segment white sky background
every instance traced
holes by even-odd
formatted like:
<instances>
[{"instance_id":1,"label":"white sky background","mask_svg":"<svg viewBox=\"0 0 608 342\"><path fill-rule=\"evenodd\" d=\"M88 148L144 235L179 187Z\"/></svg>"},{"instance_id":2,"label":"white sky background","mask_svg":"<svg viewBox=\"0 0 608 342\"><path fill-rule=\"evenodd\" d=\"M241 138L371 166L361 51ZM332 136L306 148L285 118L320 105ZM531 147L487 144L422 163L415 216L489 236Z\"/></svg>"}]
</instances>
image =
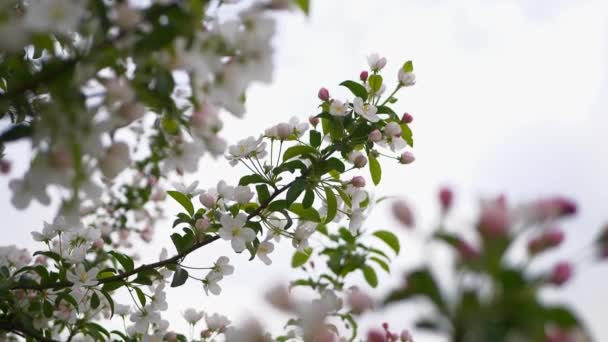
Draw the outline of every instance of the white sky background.
<instances>
[{"instance_id":1,"label":"white sky background","mask_svg":"<svg viewBox=\"0 0 608 342\"><path fill-rule=\"evenodd\" d=\"M276 46L276 69L274 85L254 87L248 95L248 113L244 120L226 119L225 135L233 142L245 136L257 134L270 125L295 115L303 119L316 112L316 92L320 86L328 87L331 94L345 99L350 94L336 85L346 79L356 79L365 66L367 53L378 52L389 59L385 81L396 80L396 69L407 59L413 59L419 84L402 92L395 109L413 114L416 162L408 167L383 163L383 181L377 191L378 195L396 194L407 197L417 208L419 231L428 228L436 214L435 193L440 184L453 184L457 192L457 223L471 222L476 201L482 196L504 192L514 202L546 194L567 194L577 199L581 209L578 218L563 223L569 240L560 250L564 258L580 252L601 224L608 221L608 150L602 138L608 125L607 107L608 103L608 3L604 0L461 1L419 0L368 1L360 0L315 0L313 4L311 17L307 19L295 14L281 15ZM167 314L175 328L187 328L179 314L188 307L223 312L235 320L253 316L263 319L270 327L279 328L286 319L262 303L261 294L267 287L303 274L288 267L292 249L285 243L272 256L275 263L269 268L257 260L249 264L245 255L235 256L224 241L187 258L187 264L204 266L224 254L228 254L238 267L235 274L222 281L224 291L220 297L206 297L200 285L193 283L169 291L170 308ZM604 325L608 298L604 285L608 280L608 266L581 265L586 268L559 293L549 293L548 297L573 303L599 340L608 339L608 326ZM0 206L5 224L0 244L32 245L28 232L41 227L41 221L52 216L51 210L34 205L24 213L11 208L6 178L0 180ZM393 278L384 277L384 289L399 282L403 267L418 263L422 257L414 235L401 229L392 218L386 206L380 205L367 223L368 229L390 229L401 234L404 252L394 264ZM244 170L230 167L225 161L204 158L198 178L207 189L221 179L236 183ZM393 328L402 327L413 314L412 308L400 306L364 318L364 327L388 321ZM144 259L155 259L161 247L171 248L168 225L158 227L154 245L140 251ZM16 175L23 171L22 146L8 149L9 158L17 159ZM437 340L430 337L418 335L416 341ZM379 297L384 292L379 289L370 292ZM547 257L549 266L556 257ZM176 206L171 205L168 212L175 212Z\"/></svg>"}]
</instances>

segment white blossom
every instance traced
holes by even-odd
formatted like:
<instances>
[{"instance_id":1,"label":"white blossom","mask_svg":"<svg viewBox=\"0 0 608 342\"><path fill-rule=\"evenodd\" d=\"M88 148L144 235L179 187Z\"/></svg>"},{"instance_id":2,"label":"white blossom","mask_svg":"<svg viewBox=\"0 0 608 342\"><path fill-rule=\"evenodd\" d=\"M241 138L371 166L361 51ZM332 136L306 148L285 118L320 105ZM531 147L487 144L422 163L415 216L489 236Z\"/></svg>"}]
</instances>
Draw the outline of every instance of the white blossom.
<instances>
[{"instance_id":1,"label":"white blossom","mask_svg":"<svg viewBox=\"0 0 608 342\"><path fill-rule=\"evenodd\" d=\"M212 314L214 315L207 315L205 316L205 320L207 327L207 329L211 331L222 332L230 325L231 321L226 317L220 314L216 313Z\"/></svg>"},{"instance_id":2,"label":"white blossom","mask_svg":"<svg viewBox=\"0 0 608 342\"><path fill-rule=\"evenodd\" d=\"M387 61L385 57L381 57L376 53L372 53L367 58L370 69L374 71L378 71L382 69L386 65Z\"/></svg>"},{"instance_id":3,"label":"white blossom","mask_svg":"<svg viewBox=\"0 0 608 342\"><path fill-rule=\"evenodd\" d=\"M189 324L194 325L204 317L204 313L203 311L199 311L192 308L189 308L184 311L183 316L184 318Z\"/></svg>"},{"instance_id":4,"label":"white blossom","mask_svg":"<svg viewBox=\"0 0 608 342\"><path fill-rule=\"evenodd\" d=\"M234 192L234 198L239 204L243 204L247 203L253 198L254 194L251 190L249 186L236 186Z\"/></svg>"},{"instance_id":5,"label":"white blossom","mask_svg":"<svg viewBox=\"0 0 608 342\"><path fill-rule=\"evenodd\" d=\"M76 30L77 26L85 13L85 3L81 1L69 0L38 0L29 2L24 20L27 28L33 31L40 32L53 32L67 34Z\"/></svg>"},{"instance_id":6,"label":"white blossom","mask_svg":"<svg viewBox=\"0 0 608 342\"><path fill-rule=\"evenodd\" d=\"M274 250L274 246L272 242L268 241L264 241L259 244L256 254L259 259L267 265L270 265L272 262L268 255L270 253Z\"/></svg>"},{"instance_id":7,"label":"white blossom","mask_svg":"<svg viewBox=\"0 0 608 342\"><path fill-rule=\"evenodd\" d=\"M218 232L219 235L222 239L231 241L232 248L238 253L242 252L246 247L246 242L251 242L255 239L256 233L250 228L244 227L247 220L247 215L241 212L235 217L229 214L225 214L221 217L220 222L222 226Z\"/></svg>"},{"instance_id":8,"label":"white blossom","mask_svg":"<svg viewBox=\"0 0 608 342\"><path fill-rule=\"evenodd\" d=\"M94 267L87 271L83 264L75 266L75 270L72 270L66 273L67 280L73 283L72 287L75 288L90 287L95 285L99 282L96 278L97 274L100 271Z\"/></svg>"},{"instance_id":9,"label":"white blossom","mask_svg":"<svg viewBox=\"0 0 608 342\"><path fill-rule=\"evenodd\" d=\"M356 97L353 102L353 107L355 112L367 120L374 123L379 121L380 119L377 114L377 109L374 105L370 104L365 104L361 97Z\"/></svg>"},{"instance_id":10,"label":"white blossom","mask_svg":"<svg viewBox=\"0 0 608 342\"><path fill-rule=\"evenodd\" d=\"M229 154L225 157L231 162L229 163L233 166L237 164L239 160L246 158L256 158L260 159L266 157L266 142L263 141L263 137L261 136L257 139L251 136L247 138L239 141L238 141L236 145L230 146L228 149Z\"/></svg>"},{"instance_id":11,"label":"white blossom","mask_svg":"<svg viewBox=\"0 0 608 342\"><path fill-rule=\"evenodd\" d=\"M224 275L229 275L233 274L234 270L234 266L230 265L229 262L230 262L229 258L225 256L220 256L217 260L214 264L214 265L211 272L215 273L220 276L221 279Z\"/></svg>"},{"instance_id":12,"label":"white blossom","mask_svg":"<svg viewBox=\"0 0 608 342\"><path fill-rule=\"evenodd\" d=\"M332 101L330 105L329 112L331 115L338 116L344 116L347 114L348 108L348 104L336 99L332 100Z\"/></svg>"}]
</instances>

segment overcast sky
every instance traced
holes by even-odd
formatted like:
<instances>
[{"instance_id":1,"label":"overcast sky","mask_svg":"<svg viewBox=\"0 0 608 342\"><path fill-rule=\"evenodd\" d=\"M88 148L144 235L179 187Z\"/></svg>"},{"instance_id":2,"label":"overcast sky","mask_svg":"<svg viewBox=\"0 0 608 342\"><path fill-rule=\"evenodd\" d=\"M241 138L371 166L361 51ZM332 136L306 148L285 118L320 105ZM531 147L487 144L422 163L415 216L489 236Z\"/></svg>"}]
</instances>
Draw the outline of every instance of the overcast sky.
<instances>
[{"instance_id":1,"label":"overcast sky","mask_svg":"<svg viewBox=\"0 0 608 342\"><path fill-rule=\"evenodd\" d=\"M388 165L384 167L383 182L376 192L380 195L397 194L407 198L416 206L421 230L435 218L435 191L440 184L452 184L457 191L460 223L470 221L474 205L481 196L505 192L513 202L547 194L562 193L576 198L581 208L579 218L563 223L570 241L561 249L565 257L578 251L608 218L608 151L604 139L608 122L606 110L608 102L608 2L604 0L441 1L437 0L313 0L311 17L307 19L295 14L281 15L276 47L276 83L267 87L255 87L248 95L248 113L243 121L227 118L225 132L232 142L295 115L304 119L315 112L316 92L320 86L327 86L331 93L345 98L348 94L336 85L346 79L354 79L365 66L366 55L375 51L388 58L388 79L396 77L396 69L406 60L413 59L419 84L401 93L396 109L413 114L416 162L410 166ZM264 317L269 327L280 327L285 318L263 305L260 295L265 287L294 278L299 273L289 268L290 246L281 246L273 256L272 268L228 252L237 265L236 273L223 281L224 293L219 297L205 297L201 286L191 283L169 292L170 309L168 315L175 326L186 328L178 314L191 305L204 310L224 312L236 320L252 316ZM587 321L598 340L608 339L606 284L608 280L608 267L600 266L578 271L577 278L558 294L548 293L548 299L572 302ZM3 228L11 237L2 243L29 244L29 232L53 215L50 210L34 206L27 214L11 208L5 178L0 180L0 207L8 224ZM401 230L384 206L379 206L368 223L369 229L391 229L401 234L405 252L397 261L393 279L385 280L386 287L397 282L402 269L420 261L420 252L412 235ZM208 188L222 178L235 183L244 170L230 167L224 160L204 159L198 179ZM397 328L413 315L411 308L397 307L365 318L364 326L387 321ZM228 244L220 242L188 259L188 264L205 263L227 252ZM170 247L168 227L158 227L154 248L142 251L143 258L155 258L161 246ZM7 153L14 158L25 150L22 146ZM418 335L416 341L432 341L437 339ZM383 289L370 292L380 297ZM18 166L15 175L24 170Z\"/></svg>"}]
</instances>

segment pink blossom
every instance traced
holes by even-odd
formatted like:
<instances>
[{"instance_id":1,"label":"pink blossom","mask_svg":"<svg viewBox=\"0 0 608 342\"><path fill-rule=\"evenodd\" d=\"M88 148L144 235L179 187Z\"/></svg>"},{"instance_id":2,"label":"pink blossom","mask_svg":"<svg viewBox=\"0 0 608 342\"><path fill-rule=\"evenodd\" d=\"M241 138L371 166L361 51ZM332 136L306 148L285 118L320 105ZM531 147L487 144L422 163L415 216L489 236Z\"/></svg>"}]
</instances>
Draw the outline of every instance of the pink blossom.
<instances>
[{"instance_id":1,"label":"pink blossom","mask_svg":"<svg viewBox=\"0 0 608 342\"><path fill-rule=\"evenodd\" d=\"M208 208L212 208L215 206L217 199L214 195L207 192L204 193L203 193L199 196L199 200L201 203L203 205Z\"/></svg>"},{"instance_id":2,"label":"pink blossom","mask_svg":"<svg viewBox=\"0 0 608 342\"><path fill-rule=\"evenodd\" d=\"M374 303L372 298L360 290L356 288L349 292L347 297L347 301L353 313L357 314L361 314L369 310L373 309Z\"/></svg>"},{"instance_id":3,"label":"pink blossom","mask_svg":"<svg viewBox=\"0 0 608 342\"><path fill-rule=\"evenodd\" d=\"M480 254L480 252L472 245L466 241L464 240L459 240L457 243L456 248L460 255L462 259L467 260L473 260L479 258Z\"/></svg>"},{"instance_id":4,"label":"pink blossom","mask_svg":"<svg viewBox=\"0 0 608 342\"><path fill-rule=\"evenodd\" d=\"M8 174L9 173L11 169L11 162L5 159L0 159L0 173L4 174Z\"/></svg>"}]
</instances>

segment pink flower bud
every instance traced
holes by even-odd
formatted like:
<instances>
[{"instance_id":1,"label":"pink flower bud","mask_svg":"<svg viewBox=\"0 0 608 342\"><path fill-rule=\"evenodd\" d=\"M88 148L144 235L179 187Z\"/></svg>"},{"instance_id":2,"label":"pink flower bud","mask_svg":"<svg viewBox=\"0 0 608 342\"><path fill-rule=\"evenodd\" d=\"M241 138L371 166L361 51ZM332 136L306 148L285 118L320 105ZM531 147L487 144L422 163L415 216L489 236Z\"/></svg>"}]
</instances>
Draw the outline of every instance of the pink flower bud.
<instances>
[{"instance_id":1,"label":"pink flower bud","mask_svg":"<svg viewBox=\"0 0 608 342\"><path fill-rule=\"evenodd\" d=\"M279 123L277 126L277 134L279 139L284 140L288 139L292 132L292 126L287 123Z\"/></svg>"},{"instance_id":2,"label":"pink flower bud","mask_svg":"<svg viewBox=\"0 0 608 342\"><path fill-rule=\"evenodd\" d=\"M407 330L403 330L400 335L400 341L403 342L412 342L414 341L412 336L410 332Z\"/></svg>"},{"instance_id":3,"label":"pink flower bud","mask_svg":"<svg viewBox=\"0 0 608 342\"><path fill-rule=\"evenodd\" d=\"M549 277L549 281L553 284L560 286L566 283L571 277L573 273L573 268L571 264L567 262L561 262L556 264L553 269Z\"/></svg>"},{"instance_id":4,"label":"pink flower bud","mask_svg":"<svg viewBox=\"0 0 608 342\"><path fill-rule=\"evenodd\" d=\"M368 136L368 139L373 142L377 142L382 140L382 134L378 129L374 129Z\"/></svg>"},{"instance_id":5,"label":"pink flower bud","mask_svg":"<svg viewBox=\"0 0 608 342\"><path fill-rule=\"evenodd\" d=\"M406 112L405 112L402 117L401 121L404 123L408 124L412 122L413 120L413 116Z\"/></svg>"},{"instance_id":6,"label":"pink flower bud","mask_svg":"<svg viewBox=\"0 0 608 342\"><path fill-rule=\"evenodd\" d=\"M330 97L329 92L326 88L323 87L319 90L318 94L318 98L322 100L323 101L328 101Z\"/></svg>"},{"instance_id":7,"label":"pink flower bud","mask_svg":"<svg viewBox=\"0 0 608 342\"><path fill-rule=\"evenodd\" d=\"M121 172L130 165L131 161L130 156L129 146L125 143L121 142L115 142L106 150L106 154L104 156L99 162L99 167L104 176L110 179L115 178Z\"/></svg>"},{"instance_id":8,"label":"pink flower bud","mask_svg":"<svg viewBox=\"0 0 608 342\"><path fill-rule=\"evenodd\" d=\"M102 249L105 243L103 239L99 238L100 239L96 239L93 243L93 247L97 249Z\"/></svg>"},{"instance_id":9,"label":"pink flower bud","mask_svg":"<svg viewBox=\"0 0 608 342\"><path fill-rule=\"evenodd\" d=\"M146 242L150 242L152 240L153 236L153 232L152 228L148 226L141 231L140 236L142 240Z\"/></svg>"},{"instance_id":10,"label":"pink flower bud","mask_svg":"<svg viewBox=\"0 0 608 342\"><path fill-rule=\"evenodd\" d=\"M561 230L554 228L548 230L544 233L542 237L547 247L554 247L558 246L563 242L565 235Z\"/></svg>"},{"instance_id":11,"label":"pink flower bud","mask_svg":"<svg viewBox=\"0 0 608 342\"><path fill-rule=\"evenodd\" d=\"M125 229L121 229L119 232L119 236L120 240L127 240L130 234L130 232L129 231Z\"/></svg>"},{"instance_id":12,"label":"pink flower bud","mask_svg":"<svg viewBox=\"0 0 608 342\"><path fill-rule=\"evenodd\" d=\"M314 127L315 127L319 124L320 120L319 118L314 116L310 116L309 119L309 123Z\"/></svg>"},{"instance_id":13,"label":"pink flower bud","mask_svg":"<svg viewBox=\"0 0 608 342\"><path fill-rule=\"evenodd\" d=\"M0 173L4 174L8 174L9 173L11 169L11 165L10 161L4 159L0 159Z\"/></svg>"},{"instance_id":14,"label":"pink flower bud","mask_svg":"<svg viewBox=\"0 0 608 342\"><path fill-rule=\"evenodd\" d=\"M216 196L213 195L207 192L203 193L198 197L201 203L201 204L208 208L214 208L217 200Z\"/></svg>"},{"instance_id":15,"label":"pink flower bud","mask_svg":"<svg viewBox=\"0 0 608 342\"><path fill-rule=\"evenodd\" d=\"M356 176L352 178L350 183L355 187L360 188L365 187L366 183L365 179L361 176Z\"/></svg>"},{"instance_id":16,"label":"pink flower bud","mask_svg":"<svg viewBox=\"0 0 608 342\"><path fill-rule=\"evenodd\" d=\"M367 332L367 342L386 342L385 333L377 329L373 329Z\"/></svg>"},{"instance_id":17,"label":"pink flower bud","mask_svg":"<svg viewBox=\"0 0 608 342\"><path fill-rule=\"evenodd\" d=\"M115 18L118 25L120 27L127 30L130 30L136 27L141 20L141 16L140 12L136 9L132 8L126 4L119 4L116 8L115 14Z\"/></svg>"},{"instance_id":18,"label":"pink flower bud","mask_svg":"<svg viewBox=\"0 0 608 342\"><path fill-rule=\"evenodd\" d=\"M453 193L451 189L447 187L442 187L439 192L439 200L441 207L442 212L446 212L450 210L452 206L453 200Z\"/></svg>"},{"instance_id":19,"label":"pink flower bud","mask_svg":"<svg viewBox=\"0 0 608 342\"><path fill-rule=\"evenodd\" d=\"M399 162L402 164L409 164L415 161L415 157L412 152L406 151L402 153L399 159Z\"/></svg>"},{"instance_id":20,"label":"pink flower bud","mask_svg":"<svg viewBox=\"0 0 608 342\"><path fill-rule=\"evenodd\" d=\"M390 137L395 136L400 136L402 132L400 125L395 122L390 122L388 123L387 123L384 129L384 133L385 135Z\"/></svg>"},{"instance_id":21,"label":"pink flower bud","mask_svg":"<svg viewBox=\"0 0 608 342\"><path fill-rule=\"evenodd\" d=\"M372 298L358 289L354 289L349 293L347 297L347 301L350 307L352 312L358 315L362 314L362 313L372 309L374 305Z\"/></svg>"},{"instance_id":22,"label":"pink flower bud","mask_svg":"<svg viewBox=\"0 0 608 342\"><path fill-rule=\"evenodd\" d=\"M360 80L364 82L368 79L368 75L369 75L367 71L362 71L360 74Z\"/></svg>"},{"instance_id":23,"label":"pink flower bud","mask_svg":"<svg viewBox=\"0 0 608 342\"><path fill-rule=\"evenodd\" d=\"M166 332L165 338L167 342L176 342L178 341L177 336L178 335L174 332L168 332L167 334Z\"/></svg>"},{"instance_id":24,"label":"pink flower bud","mask_svg":"<svg viewBox=\"0 0 608 342\"><path fill-rule=\"evenodd\" d=\"M474 260L478 258L479 258L480 254L478 250L473 246L466 241L464 240L459 240L457 243L456 248L460 256L463 260Z\"/></svg>"},{"instance_id":25,"label":"pink flower bud","mask_svg":"<svg viewBox=\"0 0 608 342\"><path fill-rule=\"evenodd\" d=\"M121 105L118 111L119 116L123 119L128 123L132 122L140 118L145 114L146 108L138 102L129 102Z\"/></svg>"},{"instance_id":26,"label":"pink flower bud","mask_svg":"<svg viewBox=\"0 0 608 342\"><path fill-rule=\"evenodd\" d=\"M195 228L196 228L198 232L203 233L210 227L210 222L208 219L204 218L200 219L198 219L195 223Z\"/></svg>"},{"instance_id":27,"label":"pink flower bud","mask_svg":"<svg viewBox=\"0 0 608 342\"><path fill-rule=\"evenodd\" d=\"M365 167L368 161L366 157L363 155L358 155L354 160L354 166L357 168L361 168Z\"/></svg>"},{"instance_id":28,"label":"pink flower bud","mask_svg":"<svg viewBox=\"0 0 608 342\"><path fill-rule=\"evenodd\" d=\"M403 224L407 227L412 228L414 227L414 217L412 211L407 203L403 200L399 200L394 202L392 208L394 216Z\"/></svg>"},{"instance_id":29,"label":"pink flower bud","mask_svg":"<svg viewBox=\"0 0 608 342\"><path fill-rule=\"evenodd\" d=\"M385 331L388 331L389 328L389 324L387 322L383 322L382 325L382 326Z\"/></svg>"},{"instance_id":30,"label":"pink flower bud","mask_svg":"<svg viewBox=\"0 0 608 342\"><path fill-rule=\"evenodd\" d=\"M528 252L532 255L538 254L539 253L543 251L545 247L545 243L541 237L537 237L530 240L529 239L527 246Z\"/></svg>"},{"instance_id":31,"label":"pink flower bud","mask_svg":"<svg viewBox=\"0 0 608 342\"><path fill-rule=\"evenodd\" d=\"M508 209L504 200L504 198L500 197L483 205L479 221L479 230L485 237L492 238L497 238L504 237L506 234L510 224L510 219Z\"/></svg>"},{"instance_id":32,"label":"pink flower bud","mask_svg":"<svg viewBox=\"0 0 608 342\"><path fill-rule=\"evenodd\" d=\"M40 265L45 265L47 262L47 257L42 255L39 255L35 258L34 262L35 264Z\"/></svg>"},{"instance_id":33,"label":"pink flower bud","mask_svg":"<svg viewBox=\"0 0 608 342\"><path fill-rule=\"evenodd\" d=\"M63 170L72 167L72 160L68 151L68 150L62 147L58 147L49 152L49 162L52 167L56 169Z\"/></svg>"}]
</instances>

